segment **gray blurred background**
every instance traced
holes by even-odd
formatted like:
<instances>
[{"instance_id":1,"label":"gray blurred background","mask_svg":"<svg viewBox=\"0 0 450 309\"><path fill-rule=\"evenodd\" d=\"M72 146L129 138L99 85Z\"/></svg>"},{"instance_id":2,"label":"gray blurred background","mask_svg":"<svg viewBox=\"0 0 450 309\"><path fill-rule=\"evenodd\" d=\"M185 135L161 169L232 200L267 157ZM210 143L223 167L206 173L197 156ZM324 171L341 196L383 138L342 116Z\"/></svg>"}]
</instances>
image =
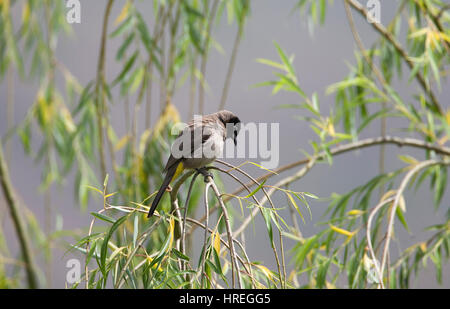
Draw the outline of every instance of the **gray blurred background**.
<instances>
[{"instance_id":1,"label":"gray blurred background","mask_svg":"<svg viewBox=\"0 0 450 309\"><path fill-rule=\"evenodd\" d=\"M325 91L328 86L343 79L349 73L349 64L354 64L354 51L356 47L347 21L342 1L335 1L328 11L325 25L316 27L312 36L309 31L306 20L296 11L292 11L296 1L252 0L251 5L251 15L245 27L244 36L240 47L226 107L238 115L243 122L253 122L280 123L280 165L304 158L300 148L312 152L309 140L316 138L308 125L294 118L300 110L276 109L277 105L300 103L298 95L280 92L276 95L271 95L272 88L252 88L254 84L273 79L273 69L254 61L259 57L279 61L273 42L277 42L288 55L295 54L294 65L302 88L308 95L318 92L323 112L334 104L334 95L326 96ZM362 151L336 157L331 167L326 164L318 165L303 179L291 186L291 190L311 192L322 198L330 196L333 192L344 193L377 175L379 148L373 147ZM56 56L76 77L83 86L95 78L102 20L106 0L91 1L82 0L81 24L73 24L73 37L64 37L59 41ZM450 204L449 193L445 194L440 210L435 212L427 183L419 191L406 193L407 211L405 215L413 235L408 234L401 226L396 229L397 240L392 244L403 249L430 236L422 230L427 226L443 222L446 209ZM18 138L14 136L9 166L13 183L23 201L43 225L45 199L38 189L40 182L40 166L25 154ZM225 55L212 48L206 74L211 91L206 94L206 113L215 112L218 106L236 30L235 25L228 25L225 15L212 34L225 51ZM100 201L91 198L88 211L82 214L74 201L74 175L73 171L62 186L53 185L51 205L55 212L63 215L58 219L53 217L53 228L59 219L65 229L77 229L88 226L91 219L89 212L101 209ZM262 219L256 218L254 228L250 227L246 233L247 249L251 260L260 261L272 269L276 269L273 256ZM22 121L36 94L37 85L15 79L15 123ZM52 279L51 286L64 289L66 273L66 261L78 255L71 253L65 255L63 250L57 249L53 251ZM317 222L322 221L321 216L327 205L326 201L311 201L312 221L307 215L305 224L301 223L302 234L307 237L318 231ZM112 81L120 71L123 64L115 61L114 57L121 39L108 40L106 69L108 81ZM13 252L17 252L17 242L2 198L0 198L1 217L9 246ZM378 36L362 17L354 13L356 23L362 39L368 48ZM411 286L420 288L431 288L440 287L436 284L434 268L430 263L427 268ZM124 132L122 103L118 95L112 111L112 122L119 136ZM0 83L0 135L4 135L7 129L6 120L6 81ZM188 110L188 87L184 86L172 100L186 121ZM387 146L386 170L391 170L404 166L397 156L400 151L394 146ZM382 24L387 24L393 17L399 1L381 1ZM412 84L396 83L397 89L405 98L410 98L418 85ZM448 106L450 92L447 81L443 81L443 89L438 97L444 108ZM151 18L152 1L137 1L144 17ZM118 0L114 5L109 30L113 30L113 22L123 6L124 0ZM443 287L450 288L450 268L448 264L444 268ZM379 132L379 123L367 129L363 137L377 136ZM154 122L159 112L159 104L155 104L152 114ZM286 207L285 197L276 197L275 202ZM225 179L226 188L231 192L237 187ZM423 158L423 153L419 151L410 151L417 158ZM262 174L255 167L247 167L255 175ZM294 242L286 239L286 247L290 248ZM289 174L285 173L271 180L273 182ZM391 120L387 123L391 128L397 126ZM199 207L197 214L201 217L203 208ZM34 138L34 146L40 145L38 139ZM230 163L239 163L243 160L229 160ZM59 81L60 88L65 85Z\"/></svg>"}]
</instances>

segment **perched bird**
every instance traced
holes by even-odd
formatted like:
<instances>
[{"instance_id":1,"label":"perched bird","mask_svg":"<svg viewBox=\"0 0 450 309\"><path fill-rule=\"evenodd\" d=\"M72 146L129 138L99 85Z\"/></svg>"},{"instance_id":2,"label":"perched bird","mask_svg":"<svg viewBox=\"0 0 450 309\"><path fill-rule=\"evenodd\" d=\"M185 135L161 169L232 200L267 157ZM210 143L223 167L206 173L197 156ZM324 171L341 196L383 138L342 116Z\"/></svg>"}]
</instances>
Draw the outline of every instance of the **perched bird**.
<instances>
[{"instance_id":1,"label":"perched bird","mask_svg":"<svg viewBox=\"0 0 450 309\"><path fill-rule=\"evenodd\" d=\"M235 146L237 143L237 137L240 127L240 119L230 111L224 110L212 114L203 116L191 120L176 139L171 149L171 154L166 164L164 171L166 175L153 201L147 217L152 216L162 197L172 180L176 178L186 169L195 169L200 170L207 165L211 163L222 154L226 138L233 138Z\"/></svg>"}]
</instances>

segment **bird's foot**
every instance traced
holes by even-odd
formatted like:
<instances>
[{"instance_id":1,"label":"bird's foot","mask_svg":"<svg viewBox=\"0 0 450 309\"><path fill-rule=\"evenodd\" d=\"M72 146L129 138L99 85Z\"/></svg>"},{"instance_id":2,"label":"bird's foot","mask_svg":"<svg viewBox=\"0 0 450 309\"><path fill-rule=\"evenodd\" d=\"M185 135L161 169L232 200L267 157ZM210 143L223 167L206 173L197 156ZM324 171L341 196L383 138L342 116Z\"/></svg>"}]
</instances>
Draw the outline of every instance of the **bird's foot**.
<instances>
[{"instance_id":1,"label":"bird's foot","mask_svg":"<svg viewBox=\"0 0 450 309\"><path fill-rule=\"evenodd\" d=\"M206 168L202 167L204 168L198 168L196 169L197 173L201 174L204 178L204 181L207 182L209 177L214 178L212 173Z\"/></svg>"}]
</instances>

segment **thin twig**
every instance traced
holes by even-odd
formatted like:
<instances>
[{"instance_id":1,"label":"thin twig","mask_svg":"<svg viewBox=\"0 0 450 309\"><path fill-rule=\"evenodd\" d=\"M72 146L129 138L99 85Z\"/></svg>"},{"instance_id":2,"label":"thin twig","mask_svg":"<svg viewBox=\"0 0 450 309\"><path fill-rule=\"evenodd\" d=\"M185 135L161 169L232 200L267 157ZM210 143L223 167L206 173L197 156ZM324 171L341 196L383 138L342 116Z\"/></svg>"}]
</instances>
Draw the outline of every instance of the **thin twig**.
<instances>
[{"instance_id":1,"label":"thin twig","mask_svg":"<svg viewBox=\"0 0 450 309\"><path fill-rule=\"evenodd\" d=\"M160 216L159 219L150 226L139 238L139 242L137 243L136 244L134 249L133 250L128 256L124 266L123 267L120 274L117 278L115 286L115 288L119 288L121 285L122 279L125 273L128 266L133 258L136 254L139 249L150 234L158 227L160 223L162 218Z\"/></svg>"},{"instance_id":2,"label":"thin twig","mask_svg":"<svg viewBox=\"0 0 450 309\"><path fill-rule=\"evenodd\" d=\"M229 245L231 262L232 270L232 286L234 289L235 283L235 272L237 275L239 288L242 288L241 283L241 278L239 269L237 263L234 245L232 232L229 219L228 212L223 201L220 193L216 185L211 176L206 176L206 182L211 184L211 187L217 198L222 209L223 214L226 227Z\"/></svg>"},{"instance_id":3,"label":"thin twig","mask_svg":"<svg viewBox=\"0 0 450 309\"><path fill-rule=\"evenodd\" d=\"M209 212L208 193L209 189L211 186L212 182L207 182L205 186L204 200L205 208L206 219L204 223L206 228L204 230L203 254L202 257L202 272L205 272L205 265L206 255L208 244L207 246L208 233L207 231L209 222L209 218L208 214ZM202 276L201 286L203 286L203 284L202 284L204 276Z\"/></svg>"},{"instance_id":4,"label":"thin twig","mask_svg":"<svg viewBox=\"0 0 450 309\"><path fill-rule=\"evenodd\" d=\"M251 192L250 188L237 177L229 172L221 168L213 166L209 167L207 167L208 170L211 169L217 170L231 177L246 189L249 194L251 194ZM279 273L280 273L280 281L282 280L281 276L279 260L277 252L273 242L272 243L272 247L277 264ZM262 213L262 206L259 201L254 194L253 196L252 194L252 198L255 202L257 206L255 209L259 209ZM242 250L244 251L242 244L241 246ZM191 228L190 233L194 230L192 229ZM239 234L244 235L244 232ZM233 236L237 238L237 235ZM251 272L251 266L250 268L250 274ZM246 255L245 251L244 254Z\"/></svg>"},{"instance_id":5,"label":"thin twig","mask_svg":"<svg viewBox=\"0 0 450 309\"><path fill-rule=\"evenodd\" d=\"M414 68L414 64L406 51L405 51L400 43L381 23L377 22L372 22L371 24L373 28L389 41L406 63L411 70ZM428 96L430 98L431 102L439 113L441 115L443 115L443 110L431 89L431 88L427 83L422 75L418 71L415 76L418 82L424 91ZM352 7L367 19L370 15L366 8L359 3L358 1L354 0L346 0Z\"/></svg>"},{"instance_id":6,"label":"thin twig","mask_svg":"<svg viewBox=\"0 0 450 309\"><path fill-rule=\"evenodd\" d=\"M389 93L387 82L380 71L369 56L360 37L354 21L352 13L349 5L348 0L344 0L344 4L347 17L354 39L362 55L383 88L385 92ZM385 145L381 145L379 155L379 174L384 174L385 168ZM387 126L387 117L382 117L381 120L380 136L384 137L386 136ZM384 186L380 184L380 197L383 196L384 190ZM383 100L381 104L382 104L382 109L386 109L386 100ZM388 97L387 95L384 97Z\"/></svg>"},{"instance_id":7,"label":"thin twig","mask_svg":"<svg viewBox=\"0 0 450 309\"><path fill-rule=\"evenodd\" d=\"M416 173L425 168L435 165L446 164L450 164L449 162L446 163L441 161L433 160L428 160L422 162L418 164L406 174L401 183L398 190L397 190L389 218L385 244L382 256L380 271L383 274L386 264L390 241L392 234L396 210L403 195L403 193L410 180Z\"/></svg>"},{"instance_id":8,"label":"thin twig","mask_svg":"<svg viewBox=\"0 0 450 309\"><path fill-rule=\"evenodd\" d=\"M7 113L6 111L7 117L7 132L13 129L14 125L14 113L15 95L14 88L15 90L14 77L14 70L12 66L8 68L7 75L7 91L6 89L7 95ZM6 151L5 157L7 163L11 163L12 153L12 141L8 139L5 146Z\"/></svg>"},{"instance_id":9,"label":"thin twig","mask_svg":"<svg viewBox=\"0 0 450 309\"><path fill-rule=\"evenodd\" d=\"M185 203L183 219L182 232L182 236L180 246L180 251L184 254L186 254L186 247L185 243L186 235L186 222L188 207L192 190L193 190L193 186L197 177L200 173L195 173L190 183ZM182 271L186 270L185 269L185 262L183 261L183 266ZM189 275L187 273L187 279ZM204 229L207 230L207 229L208 228ZM186 280L189 281L191 280Z\"/></svg>"},{"instance_id":10,"label":"thin twig","mask_svg":"<svg viewBox=\"0 0 450 309\"><path fill-rule=\"evenodd\" d=\"M24 222L22 220L17 199L14 192L9 173L3 153L2 145L0 141L0 185L6 201L6 206L10 213L15 230L17 235L22 256L26 267L25 268L29 288L38 288L38 282L37 269L35 265L34 256L30 244L29 238L27 234Z\"/></svg>"},{"instance_id":11,"label":"thin twig","mask_svg":"<svg viewBox=\"0 0 450 309\"><path fill-rule=\"evenodd\" d=\"M377 262L376 254L375 254L372 243L371 236L371 227L372 221L376 213L384 206L394 201L394 197L385 200L382 200L379 204L374 207L372 211L371 211L367 220L366 237L368 245L368 249L371 255L371 258L374 262L375 269L381 286L384 290L383 276L382 273L380 269L380 265Z\"/></svg>"},{"instance_id":12,"label":"thin twig","mask_svg":"<svg viewBox=\"0 0 450 309\"><path fill-rule=\"evenodd\" d=\"M271 244L274 251L280 278L280 283L283 289L286 285L286 270L284 248L282 234L280 230L278 230L278 234L279 238L281 255L281 269L280 267L280 263L278 255L276 249L275 243L272 239ZM219 160L215 161L219 163L229 167L237 171L242 174L248 178L258 186L262 185L253 177L238 167L236 167L226 162ZM275 211L275 206L264 186L262 186L261 189L265 196L265 201L269 201L270 204L273 211ZM261 207L258 207L254 210L261 210L261 214L263 215L262 208L263 203L259 204ZM279 227L280 225L279 220L277 216L275 216L276 222ZM247 220L252 218L250 216ZM283 270L283 272L280 271Z\"/></svg>"},{"instance_id":13,"label":"thin twig","mask_svg":"<svg viewBox=\"0 0 450 309\"><path fill-rule=\"evenodd\" d=\"M103 146L103 116L105 104L104 83L105 85L105 69L107 33L108 24L109 18L114 1L115 0L109 0L106 6L105 12L104 14L102 31L97 71L96 90L96 109L97 125L98 129L100 165L101 179L105 178L106 172L106 161L105 154Z\"/></svg>"},{"instance_id":14,"label":"thin twig","mask_svg":"<svg viewBox=\"0 0 450 309\"><path fill-rule=\"evenodd\" d=\"M450 148L436 145L416 139L387 136L385 137L369 138L339 146L330 149L330 154L334 156L346 153L352 151L383 144L389 144L396 145L400 147L409 147L418 148L426 150L430 150L442 155L450 156ZM309 158L306 158L301 160L282 166L272 172L268 173L255 179L259 182L301 165L307 164L313 159ZM317 160L323 160L326 156L326 152L324 151L317 154ZM237 195L246 189L241 187L239 189L232 193L232 195ZM246 184L251 187L256 184L252 181Z\"/></svg>"}]
</instances>

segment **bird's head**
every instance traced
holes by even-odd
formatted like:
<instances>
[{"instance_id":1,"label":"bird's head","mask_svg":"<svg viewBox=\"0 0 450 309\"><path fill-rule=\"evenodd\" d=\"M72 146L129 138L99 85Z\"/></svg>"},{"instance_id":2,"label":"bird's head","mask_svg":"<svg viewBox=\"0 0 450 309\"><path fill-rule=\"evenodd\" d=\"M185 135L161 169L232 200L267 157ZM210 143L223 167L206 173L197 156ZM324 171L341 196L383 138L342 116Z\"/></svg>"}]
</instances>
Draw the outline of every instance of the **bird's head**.
<instances>
[{"instance_id":1,"label":"bird's head","mask_svg":"<svg viewBox=\"0 0 450 309\"><path fill-rule=\"evenodd\" d=\"M226 110L222 110L216 113L219 119L227 129L231 126L232 127L234 144L237 145L237 136L239 132L241 123L240 119L234 114L231 112Z\"/></svg>"}]
</instances>

